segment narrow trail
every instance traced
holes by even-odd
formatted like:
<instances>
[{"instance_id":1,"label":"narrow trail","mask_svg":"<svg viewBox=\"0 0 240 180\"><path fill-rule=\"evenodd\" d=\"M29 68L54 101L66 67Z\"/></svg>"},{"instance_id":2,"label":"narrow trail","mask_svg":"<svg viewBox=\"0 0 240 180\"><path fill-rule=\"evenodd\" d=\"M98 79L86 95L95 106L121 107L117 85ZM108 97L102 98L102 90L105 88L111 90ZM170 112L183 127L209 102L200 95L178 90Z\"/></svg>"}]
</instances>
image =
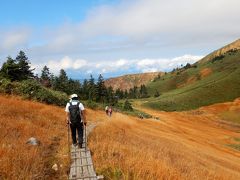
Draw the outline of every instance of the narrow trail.
<instances>
[{"instance_id":1,"label":"narrow trail","mask_svg":"<svg viewBox=\"0 0 240 180\"><path fill-rule=\"evenodd\" d=\"M87 127L85 128L84 129L84 138L83 147L81 148L76 147L72 145L71 148L70 152L71 162L69 177L70 180L93 180L102 179L102 177L101 176L97 176L95 170L94 171L94 166L92 160L91 153L88 147L87 146L87 138L88 136L95 127L96 127L97 123L89 123ZM86 129L86 133L85 131Z\"/></svg>"}]
</instances>

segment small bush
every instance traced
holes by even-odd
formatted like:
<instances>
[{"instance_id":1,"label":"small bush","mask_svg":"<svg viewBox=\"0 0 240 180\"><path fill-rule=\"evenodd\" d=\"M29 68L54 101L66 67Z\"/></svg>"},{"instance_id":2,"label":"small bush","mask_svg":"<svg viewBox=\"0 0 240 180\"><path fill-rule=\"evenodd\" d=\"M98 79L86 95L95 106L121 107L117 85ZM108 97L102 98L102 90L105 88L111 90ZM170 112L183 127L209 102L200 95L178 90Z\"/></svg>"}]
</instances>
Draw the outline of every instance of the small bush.
<instances>
[{"instance_id":1,"label":"small bush","mask_svg":"<svg viewBox=\"0 0 240 180\"><path fill-rule=\"evenodd\" d=\"M41 88L41 85L37 82L33 80L25 80L21 82L19 87L17 88L20 95L22 95L24 98L31 99L34 97L36 97L36 95Z\"/></svg>"},{"instance_id":2,"label":"small bush","mask_svg":"<svg viewBox=\"0 0 240 180\"><path fill-rule=\"evenodd\" d=\"M22 81L20 82L12 82L9 80L4 78L0 80L0 93L8 94L12 94L19 95L26 99L30 99L42 102L49 104L53 104L61 106L63 106L67 103L68 99L68 97L66 93L55 91L51 89L43 87L40 83L36 81L31 79Z\"/></svg>"},{"instance_id":3,"label":"small bush","mask_svg":"<svg viewBox=\"0 0 240 180\"><path fill-rule=\"evenodd\" d=\"M98 104L95 102L90 100L86 102L86 106L91 109L97 109L98 108Z\"/></svg>"},{"instance_id":4,"label":"small bush","mask_svg":"<svg viewBox=\"0 0 240 180\"><path fill-rule=\"evenodd\" d=\"M160 94L156 89L155 95L154 93L154 97L159 97L160 95Z\"/></svg>"},{"instance_id":5,"label":"small bush","mask_svg":"<svg viewBox=\"0 0 240 180\"><path fill-rule=\"evenodd\" d=\"M225 56L226 55L220 55L215 57L210 61L213 63L216 61L222 60Z\"/></svg>"},{"instance_id":6,"label":"small bush","mask_svg":"<svg viewBox=\"0 0 240 180\"><path fill-rule=\"evenodd\" d=\"M11 94L14 87L10 80L4 78L0 80L0 93L2 93Z\"/></svg>"},{"instance_id":7,"label":"small bush","mask_svg":"<svg viewBox=\"0 0 240 180\"><path fill-rule=\"evenodd\" d=\"M133 109L131 104L127 99L124 104L123 109L127 111L133 111Z\"/></svg>"}]
</instances>

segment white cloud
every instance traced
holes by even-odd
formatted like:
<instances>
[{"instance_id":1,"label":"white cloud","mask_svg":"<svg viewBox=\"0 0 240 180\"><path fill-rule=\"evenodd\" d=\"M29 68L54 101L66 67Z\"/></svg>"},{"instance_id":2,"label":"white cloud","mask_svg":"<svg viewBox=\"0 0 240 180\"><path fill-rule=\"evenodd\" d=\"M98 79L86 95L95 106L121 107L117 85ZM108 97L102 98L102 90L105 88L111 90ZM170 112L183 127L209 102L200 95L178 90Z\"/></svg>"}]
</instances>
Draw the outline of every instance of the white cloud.
<instances>
[{"instance_id":1,"label":"white cloud","mask_svg":"<svg viewBox=\"0 0 240 180\"><path fill-rule=\"evenodd\" d=\"M142 72L151 71L162 71L169 70L182 64L192 63L199 59L199 56L186 55L174 58L168 58L182 54L202 54L213 50L240 37L240 17L239 9L240 5L239 0L176 0L133 0L131 1L123 0L117 4L100 6L90 10L84 20L79 22L65 22L56 26L44 27L37 29L33 29L33 34L29 28L17 28L4 30L0 30L0 55L3 57L22 48L27 50L36 67L41 67L45 63L50 69L50 70L57 73L62 68L68 70L81 70L81 73L108 73L138 71Z\"/></svg>"},{"instance_id":2,"label":"white cloud","mask_svg":"<svg viewBox=\"0 0 240 180\"><path fill-rule=\"evenodd\" d=\"M52 60L47 63L48 68L57 75L60 69L64 69L70 71L80 70L81 73L86 75L89 74L96 74L94 75L103 74L107 74L108 76L112 73L120 74L123 70L127 72L134 73L139 72L147 72L168 71L174 68L179 67L188 63L194 63L202 58L202 56L184 55L184 56L167 59L120 59L113 62L104 60L95 62L87 62L86 60L76 59L71 58L68 56L64 57L58 61L56 60ZM37 67L37 71L40 72L40 66L42 69L43 65L41 64L33 66Z\"/></svg>"},{"instance_id":3,"label":"white cloud","mask_svg":"<svg viewBox=\"0 0 240 180\"><path fill-rule=\"evenodd\" d=\"M161 0L153 0L149 1L143 0L138 0L130 1L122 0L120 4L99 6L89 11L87 18L80 22L76 23L68 22L58 26L50 28L42 31L46 43L41 46L32 48L35 54L47 54L62 53L69 54L85 52L90 52L94 53L100 51L104 51L107 53L114 51L120 51L134 49L139 52L143 50L147 52L149 47L162 48L166 47L171 48L173 52L185 47L190 49L192 46L200 48L214 44L218 44L230 42L240 37L240 23L235 23L240 21L240 15L239 10L240 4L240 0L211 0L210 2L207 0L171 0L167 1Z\"/></svg>"},{"instance_id":4,"label":"white cloud","mask_svg":"<svg viewBox=\"0 0 240 180\"><path fill-rule=\"evenodd\" d=\"M115 66L118 68L123 66L127 64L127 60L123 59L119 59L121 60L116 61Z\"/></svg>"},{"instance_id":5,"label":"white cloud","mask_svg":"<svg viewBox=\"0 0 240 180\"><path fill-rule=\"evenodd\" d=\"M0 30L0 50L3 51L11 51L23 46L25 46L25 48L30 40L31 35L31 31L30 28L24 27L19 27L21 28L11 29L5 29Z\"/></svg>"}]
</instances>

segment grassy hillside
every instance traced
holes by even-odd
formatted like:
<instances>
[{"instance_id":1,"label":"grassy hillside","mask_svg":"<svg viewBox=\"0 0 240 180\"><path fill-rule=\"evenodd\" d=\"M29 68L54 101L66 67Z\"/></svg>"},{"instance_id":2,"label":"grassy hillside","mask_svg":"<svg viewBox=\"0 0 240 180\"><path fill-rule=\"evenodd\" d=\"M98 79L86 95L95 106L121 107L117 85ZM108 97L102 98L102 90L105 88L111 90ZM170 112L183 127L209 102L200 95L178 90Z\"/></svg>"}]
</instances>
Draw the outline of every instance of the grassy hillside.
<instances>
[{"instance_id":1,"label":"grassy hillside","mask_svg":"<svg viewBox=\"0 0 240 180\"><path fill-rule=\"evenodd\" d=\"M68 157L67 134L67 129L65 125L65 114L62 108L57 107L24 100L22 100L18 97L14 96L0 96L0 163L1 161L0 170L0 179L67 179L67 173L69 164ZM42 143L38 146L33 146L25 143L31 137L35 137ZM60 169L56 172L51 168L56 163Z\"/></svg>"},{"instance_id":2,"label":"grassy hillside","mask_svg":"<svg viewBox=\"0 0 240 180\"><path fill-rule=\"evenodd\" d=\"M0 180L11 179L27 180L30 179L68 179L68 174L70 163L69 161L68 150L67 130L64 108L51 105L42 104L40 103L27 100L22 100L22 97L12 96L6 96L0 95L0 165ZM87 108L87 116L88 124L98 121L103 121L106 117L105 113L102 110L102 117L99 111L94 111ZM36 137L40 142L40 146L33 146L26 143L30 137ZM56 163L58 166L58 171L54 171L51 167Z\"/></svg>"},{"instance_id":3,"label":"grassy hillside","mask_svg":"<svg viewBox=\"0 0 240 180\"><path fill-rule=\"evenodd\" d=\"M225 108L220 108L221 105L209 107L199 110L187 112L165 112L142 109L160 120L151 119L145 120L139 120L139 118L128 116L115 112L112 117L98 125L90 136L89 142L89 146L93 154L93 159L97 172L104 175L105 179L144 179L142 180L154 179L240 179L239 169L240 160L238 148L240 142L235 140L239 138L239 127L230 126L221 124L217 115L234 107L236 112L239 112L240 102L239 100L233 103L224 104ZM207 110L211 107L211 111Z\"/></svg>"},{"instance_id":4,"label":"grassy hillside","mask_svg":"<svg viewBox=\"0 0 240 180\"><path fill-rule=\"evenodd\" d=\"M162 78L155 82L150 82L147 87L150 94L153 95L156 90L163 94L157 98L150 98L144 105L148 107L169 111L182 110L187 110L192 109L211 104L221 102L230 101L240 96L240 50L235 50L235 49L226 52L207 61L203 63L198 63L194 64L191 68L182 68L166 75L161 77Z\"/></svg>"}]
</instances>

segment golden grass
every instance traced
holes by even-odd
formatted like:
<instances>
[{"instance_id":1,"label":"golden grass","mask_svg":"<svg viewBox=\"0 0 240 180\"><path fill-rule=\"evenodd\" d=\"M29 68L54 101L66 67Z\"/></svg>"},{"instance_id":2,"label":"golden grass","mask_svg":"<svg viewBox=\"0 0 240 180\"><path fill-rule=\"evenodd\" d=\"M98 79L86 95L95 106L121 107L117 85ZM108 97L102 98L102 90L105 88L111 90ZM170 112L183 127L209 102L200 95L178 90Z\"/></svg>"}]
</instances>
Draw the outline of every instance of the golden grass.
<instances>
[{"instance_id":1,"label":"golden grass","mask_svg":"<svg viewBox=\"0 0 240 180\"><path fill-rule=\"evenodd\" d=\"M240 153L232 148L225 145L227 144L236 143L233 139L240 138L239 129L223 126L217 123L219 109L229 110L229 104L224 104L201 109L197 111L174 113L167 113L150 110L146 110L146 112L160 118L160 121L152 120L140 120L134 117L116 113L110 118L102 111L87 110L87 120L99 124L90 135L89 140L89 146L93 154L94 164L99 174L103 174L106 179L215 179L240 179ZM67 130L65 124L65 114L62 108L21 100L15 97L0 97L0 179L67 179L67 173L69 165L67 153ZM32 136L37 138L41 141L41 145L36 147L28 145L25 142ZM62 165L56 173L51 168L54 163ZM239 101L235 101L234 111L240 107Z\"/></svg>"},{"instance_id":2,"label":"golden grass","mask_svg":"<svg viewBox=\"0 0 240 180\"><path fill-rule=\"evenodd\" d=\"M10 97L0 96L0 171L0 179L50 179L54 178L61 179L66 179L69 163L67 153L68 152L67 145L67 130L65 126L64 113L63 108L56 107L33 102L20 100L20 98L9 96ZM41 146L32 146L25 143L30 137L34 137L41 141ZM58 163L59 170L56 172L50 168L54 163Z\"/></svg>"},{"instance_id":3,"label":"golden grass","mask_svg":"<svg viewBox=\"0 0 240 180\"><path fill-rule=\"evenodd\" d=\"M213 123L208 123L210 116L200 115L191 115L191 113L162 113L150 111L148 113L160 116L161 121L145 120L142 121L135 118L120 114L115 113L111 119L108 118L105 122L100 124L93 132L90 137L89 147L93 153L94 162L98 173L104 175L106 179L197 179L240 179L240 153L224 146L229 137L233 137L238 135L237 133L222 129ZM98 114L102 117L105 114Z\"/></svg>"}]
</instances>

